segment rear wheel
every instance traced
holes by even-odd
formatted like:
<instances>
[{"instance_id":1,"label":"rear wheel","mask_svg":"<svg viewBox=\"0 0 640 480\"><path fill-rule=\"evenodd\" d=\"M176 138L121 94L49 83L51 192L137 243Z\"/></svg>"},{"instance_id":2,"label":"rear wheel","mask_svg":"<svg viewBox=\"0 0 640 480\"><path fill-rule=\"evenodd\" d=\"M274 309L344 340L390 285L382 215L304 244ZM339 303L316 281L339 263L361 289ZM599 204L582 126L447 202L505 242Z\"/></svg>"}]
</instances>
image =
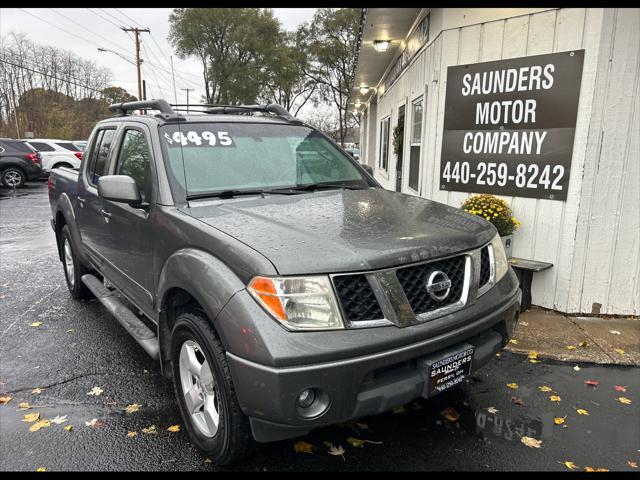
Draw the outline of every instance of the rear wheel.
<instances>
[{"instance_id":1,"label":"rear wheel","mask_svg":"<svg viewBox=\"0 0 640 480\"><path fill-rule=\"evenodd\" d=\"M22 170L18 168L14 167L9 167L2 172L1 176L1 180L3 185L9 188L20 188L25 184L26 180L26 176Z\"/></svg>"},{"instance_id":2,"label":"rear wheel","mask_svg":"<svg viewBox=\"0 0 640 480\"><path fill-rule=\"evenodd\" d=\"M222 465L237 462L247 456L250 451L253 441L248 420L241 411L236 396L231 376L222 345L203 313L199 311L179 314L172 334L171 353L175 391L187 433L193 443L212 459L215 464Z\"/></svg>"},{"instance_id":3,"label":"rear wheel","mask_svg":"<svg viewBox=\"0 0 640 480\"><path fill-rule=\"evenodd\" d=\"M72 243L70 231L68 225L64 225L62 229L60 238L63 261L63 267L66 281L69 291L74 299L79 299L90 298L92 293L80 279L84 274L89 273L88 269L81 263L76 253Z\"/></svg>"}]
</instances>

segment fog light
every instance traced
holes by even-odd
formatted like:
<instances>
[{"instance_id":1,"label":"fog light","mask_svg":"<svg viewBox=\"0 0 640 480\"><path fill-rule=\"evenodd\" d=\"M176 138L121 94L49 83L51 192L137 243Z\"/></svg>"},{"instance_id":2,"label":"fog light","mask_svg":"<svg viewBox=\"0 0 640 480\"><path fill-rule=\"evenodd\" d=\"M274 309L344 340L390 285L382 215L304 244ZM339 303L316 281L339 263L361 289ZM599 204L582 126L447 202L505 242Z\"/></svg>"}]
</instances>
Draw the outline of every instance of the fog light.
<instances>
[{"instance_id":1,"label":"fog light","mask_svg":"<svg viewBox=\"0 0 640 480\"><path fill-rule=\"evenodd\" d=\"M311 406L315 400L316 396L313 389L306 389L301 392L298 396L297 401L297 405L302 408L307 408Z\"/></svg>"}]
</instances>

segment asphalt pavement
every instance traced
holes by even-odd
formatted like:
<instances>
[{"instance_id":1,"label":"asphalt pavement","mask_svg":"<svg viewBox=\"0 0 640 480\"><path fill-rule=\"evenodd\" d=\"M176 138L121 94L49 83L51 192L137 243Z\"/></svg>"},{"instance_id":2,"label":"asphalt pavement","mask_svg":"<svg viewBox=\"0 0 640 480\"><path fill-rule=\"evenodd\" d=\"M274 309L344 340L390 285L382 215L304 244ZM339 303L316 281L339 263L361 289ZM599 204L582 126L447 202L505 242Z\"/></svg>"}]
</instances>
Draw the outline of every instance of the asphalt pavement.
<instances>
[{"instance_id":1,"label":"asphalt pavement","mask_svg":"<svg viewBox=\"0 0 640 480\"><path fill-rule=\"evenodd\" d=\"M61 265L56 255L45 183L36 183L13 194L0 188L0 469L33 471L41 467L47 470L221 470L189 443L186 432L166 430L181 422L172 387L161 375L157 366L97 301L74 302L67 292ZM380 470L393 471L418 470L564 470L585 468L636 471L640 460L640 368L545 360L532 364L525 355L504 352L461 386L427 401L422 399L395 411L336 426L319 429L302 438L258 445L252 458L237 466L223 468L238 471ZM36 431L29 431L38 421L57 418L61 423L49 422ZM329 455L326 442L345 450L342 455ZM540 441L537 448L523 444L522 436ZM39 412L39 420L26 422L23 416ZM139 410L127 414L127 405L139 404ZM31 404L26 410L18 408L24 402ZM563 425L553 422L563 417Z\"/></svg>"}]
</instances>

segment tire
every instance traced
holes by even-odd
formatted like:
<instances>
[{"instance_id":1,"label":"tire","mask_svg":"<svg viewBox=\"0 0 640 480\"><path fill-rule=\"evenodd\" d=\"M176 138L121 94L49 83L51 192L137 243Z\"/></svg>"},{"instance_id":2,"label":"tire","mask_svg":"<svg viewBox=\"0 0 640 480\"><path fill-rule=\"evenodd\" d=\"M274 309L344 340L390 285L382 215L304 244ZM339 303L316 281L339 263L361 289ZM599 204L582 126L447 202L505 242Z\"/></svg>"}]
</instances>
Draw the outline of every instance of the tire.
<instances>
[{"instance_id":1,"label":"tire","mask_svg":"<svg viewBox=\"0 0 640 480\"><path fill-rule=\"evenodd\" d=\"M72 297L77 300L89 298L93 296L91 292L81 280L81 277L90 271L81 263L73 243L68 225L64 225L61 232L60 239L63 259L62 262L67 286Z\"/></svg>"},{"instance_id":2,"label":"tire","mask_svg":"<svg viewBox=\"0 0 640 480\"><path fill-rule=\"evenodd\" d=\"M27 178L25 173L19 168L15 167L9 167L2 172L1 177L1 181L4 186L8 188L21 188L25 183Z\"/></svg>"},{"instance_id":3,"label":"tire","mask_svg":"<svg viewBox=\"0 0 640 480\"><path fill-rule=\"evenodd\" d=\"M221 343L203 312L197 310L178 315L171 337L171 356L175 391L186 430L192 442L218 465L224 465L238 462L249 455L254 444L248 419L244 416L238 403L224 350ZM215 416L206 413L216 412L218 416L218 422L215 426ZM189 397L185 397L185 388L193 392ZM192 398L190 402L191 410L187 407L187 398ZM194 369L198 371L199 377L193 376ZM203 396L194 395L195 390ZM187 362L186 358L191 358L193 362Z\"/></svg>"}]
</instances>

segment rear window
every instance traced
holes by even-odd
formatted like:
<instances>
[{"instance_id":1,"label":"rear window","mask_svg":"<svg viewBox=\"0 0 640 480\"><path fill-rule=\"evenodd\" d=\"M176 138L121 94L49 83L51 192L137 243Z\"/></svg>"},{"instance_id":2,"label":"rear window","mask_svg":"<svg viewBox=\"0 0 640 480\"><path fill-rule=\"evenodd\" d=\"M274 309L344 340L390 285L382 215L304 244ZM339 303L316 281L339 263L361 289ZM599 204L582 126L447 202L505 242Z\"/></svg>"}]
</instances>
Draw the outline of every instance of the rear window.
<instances>
[{"instance_id":1,"label":"rear window","mask_svg":"<svg viewBox=\"0 0 640 480\"><path fill-rule=\"evenodd\" d=\"M69 142L56 142L56 146L57 145L67 150L75 152L80 151L73 143Z\"/></svg>"},{"instance_id":2,"label":"rear window","mask_svg":"<svg viewBox=\"0 0 640 480\"><path fill-rule=\"evenodd\" d=\"M0 142L0 146L4 149L8 151L12 150L17 151L23 153L33 153L34 151L29 145L22 141L2 140Z\"/></svg>"},{"instance_id":3,"label":"rear window","mask_svg":"<svg viewBox=\"0 0 640 480\"><path fill-rule=\"evenodd\" d=\"M46 143L42 142L34 142L30 141L29 143L37 150L43 152L47 152L56 151L53 147Z\"/></svg>"}]
</instances>

